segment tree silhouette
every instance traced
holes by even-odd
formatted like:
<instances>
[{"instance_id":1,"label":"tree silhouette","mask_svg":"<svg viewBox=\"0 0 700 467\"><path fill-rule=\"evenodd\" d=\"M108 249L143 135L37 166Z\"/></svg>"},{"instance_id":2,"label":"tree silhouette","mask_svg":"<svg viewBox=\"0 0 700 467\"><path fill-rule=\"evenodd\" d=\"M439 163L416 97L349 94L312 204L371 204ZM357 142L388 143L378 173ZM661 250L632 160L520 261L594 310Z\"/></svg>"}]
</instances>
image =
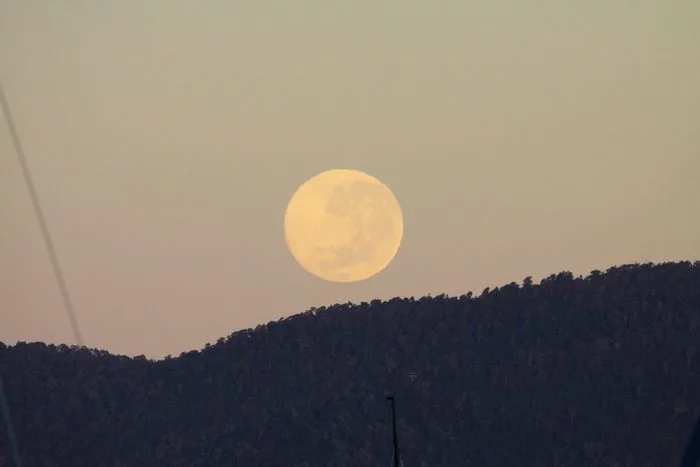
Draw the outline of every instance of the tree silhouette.
<instances>
[{"instance_id":1,"label":"tree silhouette","mask_svg":"<svg viewBox=\"0 0 700 467\"><path fill-rule=\"evenodd\" d=\"M479 296L405 298L314 308L302 314L231 334L202 349L157 361L113 355L100 350L39 343L0 344L0 370L25 466L207 466L361 466L389 462L391 426L384 409L388 390L401 402L397 422L403 463L414 466L648 466L697 464L698 428L683 459L683 450L700 408L700 361L697 351L700 322L700 262L624 265L578 278L565 271L533 284L530 279L486 290ZM0 432L0 467L13 465L7 431Z\"/></svg>"}]
</instances>

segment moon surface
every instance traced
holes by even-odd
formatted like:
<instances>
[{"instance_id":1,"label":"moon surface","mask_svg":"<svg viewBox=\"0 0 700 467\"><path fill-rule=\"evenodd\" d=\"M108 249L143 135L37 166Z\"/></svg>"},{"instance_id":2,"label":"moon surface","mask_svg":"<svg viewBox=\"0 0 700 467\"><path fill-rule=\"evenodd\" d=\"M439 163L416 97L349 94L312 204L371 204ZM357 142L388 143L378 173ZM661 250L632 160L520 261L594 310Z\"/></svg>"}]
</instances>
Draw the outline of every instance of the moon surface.
<instances>
[{"instance_id":1,"label":"moon surface","mask_svg":"<svg viewBox=\"0 0 700 467\"><path fill-rule=\"evenodd\" d=\"M376 178L357 170L335 169L320 173L302 184L293 195L287 207L284 220L285 238L290 251L296 260L305 270L321 279L334 282L356 282L370 278L386 268L398 252L403 236L403 215L398 201L390 189Z\"/></svg>"}]
</instances>

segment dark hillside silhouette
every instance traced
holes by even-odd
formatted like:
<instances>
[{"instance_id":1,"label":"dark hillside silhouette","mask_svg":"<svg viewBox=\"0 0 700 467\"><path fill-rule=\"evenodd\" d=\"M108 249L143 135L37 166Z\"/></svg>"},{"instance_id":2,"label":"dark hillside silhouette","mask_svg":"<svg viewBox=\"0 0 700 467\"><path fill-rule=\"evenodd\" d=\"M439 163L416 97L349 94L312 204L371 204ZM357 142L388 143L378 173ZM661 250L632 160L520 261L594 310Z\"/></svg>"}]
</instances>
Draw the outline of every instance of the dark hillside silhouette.
<instances>
[{"instance_id":1,"label":"dark hillside silhouette","mask_svg":"<svg viewBox=\"0 0 700 467\"><path fill-rule=\"evenodd\" d=\"M572 466L678 466L700 406L700 261L622 266L576 278L569 272L552 275L537 285L529 278L472 296L408 298L324 307L249 330L237 332L205 348L160 361L115 356L97 350L31 343L0 347L0 366L24 465L45 467L238 466L389 466L392 458L391 423L387 416L386 395L395 395L400 404L397 421L403 463L408 467L473 466ZM0 434L0 467L12 465L5 427Z\"/></svg>"}]
</instances>

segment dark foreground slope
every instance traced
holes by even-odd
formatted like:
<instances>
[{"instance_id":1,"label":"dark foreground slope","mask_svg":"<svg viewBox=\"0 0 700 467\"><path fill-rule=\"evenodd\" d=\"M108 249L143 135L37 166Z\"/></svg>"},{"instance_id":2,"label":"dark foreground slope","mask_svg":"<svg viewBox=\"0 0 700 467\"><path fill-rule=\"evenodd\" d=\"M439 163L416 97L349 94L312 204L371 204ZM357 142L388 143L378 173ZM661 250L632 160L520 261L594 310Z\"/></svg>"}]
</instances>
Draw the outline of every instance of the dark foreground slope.
<instances>
[{"instance_id":1,"label":"dark foreground slope","mask_svg":"<svg viewBox=\"0 0 700 467\"><path fill-rule=\"evenodd\" d=\"M529 280L485 292L479 297L403 299L321 309L232 335L201 351L158 362L113 356L103 352L35 344L0 345L0 366L25 466L146 466L389 466L391 455L386 393L395 391L405 466L665 466L677 463L700 404L700 305L700 262L626 266L580 278L562 272L533 286ZM0 436L0 466L12 465L5 431Z\"/></svg>"}]
</instances>

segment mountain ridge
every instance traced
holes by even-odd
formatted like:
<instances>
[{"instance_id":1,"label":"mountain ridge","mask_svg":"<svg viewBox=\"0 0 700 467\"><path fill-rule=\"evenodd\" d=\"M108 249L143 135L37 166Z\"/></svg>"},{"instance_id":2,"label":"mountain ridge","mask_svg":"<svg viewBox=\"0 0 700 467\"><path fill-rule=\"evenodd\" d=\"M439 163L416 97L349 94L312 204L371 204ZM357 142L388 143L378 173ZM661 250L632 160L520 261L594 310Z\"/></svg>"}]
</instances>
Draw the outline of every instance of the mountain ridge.
<instances>
[{"instance_id":1,"label":"mountain ridge","mask_svg":"<svg viewBox=\"0 0 700 467\"><path fill-rule=\"evenodd\" d=\"M566 271L548 276L536 285L528 278L472 295L399 298L313 308L303 313L232 333L203 348L160 360L117 356L101 350L36 343L0 344L0 365L20 440L41 440L31 448L21 444L29 465L184 465L372 465L390 454L384 398L389 391L397 396L403 457L407 465L556 465L662 465L678 457L700 404L700 358L696 357L700 324L700 261L620 265L578 277ZM71 464L48 460L48 453L62 452ZM642 429L640 424L659 428L657 433ZM0 455L8 450L0 443Z\"/></svg>"}]
</instances>

